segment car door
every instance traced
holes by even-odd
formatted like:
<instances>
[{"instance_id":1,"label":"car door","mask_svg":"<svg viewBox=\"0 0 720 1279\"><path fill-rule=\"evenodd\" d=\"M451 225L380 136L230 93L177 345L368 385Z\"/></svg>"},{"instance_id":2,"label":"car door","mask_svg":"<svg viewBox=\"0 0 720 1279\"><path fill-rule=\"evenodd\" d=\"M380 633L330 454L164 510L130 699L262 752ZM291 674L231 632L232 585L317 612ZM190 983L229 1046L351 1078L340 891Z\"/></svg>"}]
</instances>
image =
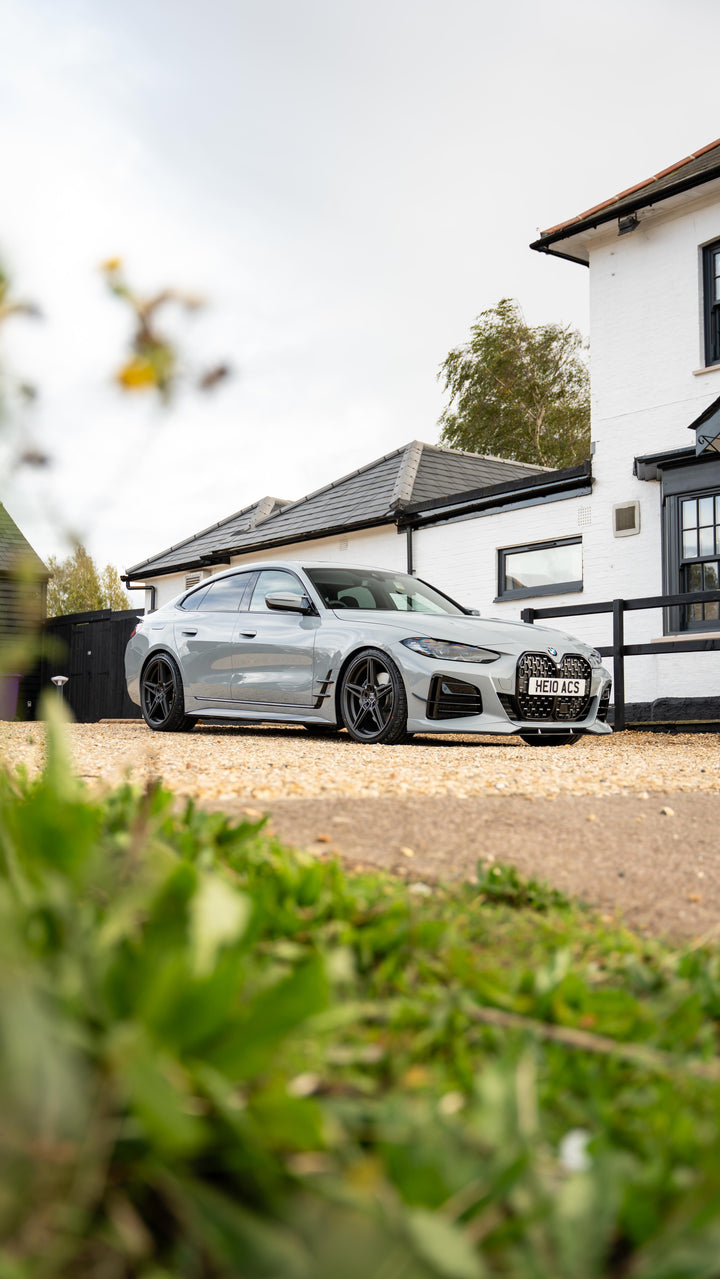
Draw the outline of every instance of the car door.
<instances>
[{"instance_id":1,"label":"car door","mask_svg":"<svg viewBox=\"0 0 720 1279\"><path fill-rule=\"evenodd\" d=\"M235 638L238 625L239 608L254 577L252 573L244 572L212 581L186 597L181 606L184 617L174 623L175 643L186 693L188 709L213 703L230 701Z\"/></svg>"},{"instance_id":2,"label":"car door","mask_svg":"<svg viewBox=\"0 0 720 1279\"><path fill-rule=\"evenodd\" d=\"M320 622L319 618L295 612L278 612L269 610L264 598L270 593L289 593L300 596L309 594L295 573L282 569L263 569L258 572L247 609L240 617L232 676L232 696L236 703L306 707L313 704L313 686L315 638Z\"/></svg>"}]
</instances>

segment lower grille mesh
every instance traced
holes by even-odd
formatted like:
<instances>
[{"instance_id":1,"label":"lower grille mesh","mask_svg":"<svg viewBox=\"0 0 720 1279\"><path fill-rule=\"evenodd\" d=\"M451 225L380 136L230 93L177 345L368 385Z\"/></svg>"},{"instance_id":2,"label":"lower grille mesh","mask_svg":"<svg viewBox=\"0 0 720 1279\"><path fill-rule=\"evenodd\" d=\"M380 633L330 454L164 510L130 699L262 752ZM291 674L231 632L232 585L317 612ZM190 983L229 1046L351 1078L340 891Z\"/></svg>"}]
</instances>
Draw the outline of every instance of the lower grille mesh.
<instances>
[{"instance_id":1,"label":"lower grille mesh","mask_svg":"<svg viewBox=\"0 0 720 1279\"><path fill-rule=\"evenodd\" d=\"M516 683L516 701L519 719L530 721L540 721L569 722L582 720L587 716L591 700L590 685L592 671L588 660L578 655L566 655L558 665L545 653L524 653L518 661ZM529 694L527 681L534 676L542 678L562 678L581 679L587 683L587 694L580 696L558 696Z\"/></svg>"},{"instance_id":2,"label":"lower grille mesh","mask_svg":"<svg viewBox=\"0 0 720 1279\"><path fill-rule=\"evenodd\" d=\"M435 676L431 683L427 707L427 715L429 719L453 719L482 714L482 700L480 692L475 686L464 681L445 676Z\"/></svg>"}]
</instances>

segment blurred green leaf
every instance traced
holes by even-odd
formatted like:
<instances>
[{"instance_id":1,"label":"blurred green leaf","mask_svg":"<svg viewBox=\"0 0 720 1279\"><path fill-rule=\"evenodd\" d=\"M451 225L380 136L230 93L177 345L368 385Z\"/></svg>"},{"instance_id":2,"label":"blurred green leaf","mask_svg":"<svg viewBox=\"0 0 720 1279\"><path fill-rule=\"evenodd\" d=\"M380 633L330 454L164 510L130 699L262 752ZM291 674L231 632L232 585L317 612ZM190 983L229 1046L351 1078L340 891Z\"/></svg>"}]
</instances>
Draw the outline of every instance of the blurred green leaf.
<instances>
[{"instance_id":1,"label":"blurred green leaf","mask_svg":"<svg viewBox=\"0 0 720 1279\"><path fill-rule=\"evenodd\" d=\"M191 906L191 941L195 971L200 977L212 971L220 947L238 940L243 935L249 919L251 907L247 898L231 887L216 873L207 873L202 876Z\"/></svg>"},{"instance_id":2,"label":"blurred green leaf","mask_svg":"<svg viewBox=\"0 0 720 1279\"><path fill-rule=\"evenodd\" d=\"M270 1062L276 1047L284 1037L312 1016L326 1008L329 992L321 956L316 956L282 980L261 991L250 1003L247 1009L239 1011L234 1023L207 1048L207 1059L232 1078L243 1079L260 1073Z\"/></svg>"},{"instance_id":3,"label":"blurred green leaf","mask_svg":"<svg viewBox=\"0 0 720 1279\"><path fill-rule=\"evenodd\" d=\"M421 1260L429 1264L435 1274L447 1279L483 1279L487 1272L478 1252L470 1242L462 1228L438 1215L419 1208L407 1213L407 1225L409 1236Z\"/></svg>"}]
</instances>

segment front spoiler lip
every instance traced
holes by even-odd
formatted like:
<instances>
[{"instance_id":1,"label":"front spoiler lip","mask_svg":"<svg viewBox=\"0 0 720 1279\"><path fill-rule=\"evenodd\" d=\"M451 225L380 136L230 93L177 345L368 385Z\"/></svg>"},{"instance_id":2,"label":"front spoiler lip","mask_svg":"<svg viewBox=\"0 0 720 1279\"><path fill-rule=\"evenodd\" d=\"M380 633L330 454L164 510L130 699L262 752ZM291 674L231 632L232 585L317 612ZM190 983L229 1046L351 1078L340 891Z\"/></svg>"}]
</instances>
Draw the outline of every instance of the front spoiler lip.
<instances>
[{"instance_id":1,"label":"front spoiler lip","mask_svg":"<svg viewBox=\"0 0 720 1279\"><path fill-rule=\"evenodd\" d=\"M600 735L612 733L612 727L591 717L580 721L517 721L487 713L481 715L441 720L430 720L424 717L408 717L408 731L416 733L512 735L524 733L550 737L579 733L583 734Z\"/></svg>"}]
</instances>

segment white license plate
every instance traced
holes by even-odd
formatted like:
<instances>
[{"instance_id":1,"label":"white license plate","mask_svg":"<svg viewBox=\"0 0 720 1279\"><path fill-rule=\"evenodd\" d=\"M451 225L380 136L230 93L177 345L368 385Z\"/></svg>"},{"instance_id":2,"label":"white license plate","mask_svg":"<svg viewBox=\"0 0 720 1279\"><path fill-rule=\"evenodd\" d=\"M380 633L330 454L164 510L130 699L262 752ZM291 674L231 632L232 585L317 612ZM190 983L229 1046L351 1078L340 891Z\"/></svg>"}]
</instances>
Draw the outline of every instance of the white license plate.
<instances>
[{"instance_id":1,"label":"white license plate","mask_svg":"<svg viewBox=\"0 0 720 1279\"><path fill-rule=\"evenodd\" d=\"M529 677L528 690L529 695L548 696L584 696L587 691L587 681L581 679L546 677Z\"/></svg>"}]
</instances>

